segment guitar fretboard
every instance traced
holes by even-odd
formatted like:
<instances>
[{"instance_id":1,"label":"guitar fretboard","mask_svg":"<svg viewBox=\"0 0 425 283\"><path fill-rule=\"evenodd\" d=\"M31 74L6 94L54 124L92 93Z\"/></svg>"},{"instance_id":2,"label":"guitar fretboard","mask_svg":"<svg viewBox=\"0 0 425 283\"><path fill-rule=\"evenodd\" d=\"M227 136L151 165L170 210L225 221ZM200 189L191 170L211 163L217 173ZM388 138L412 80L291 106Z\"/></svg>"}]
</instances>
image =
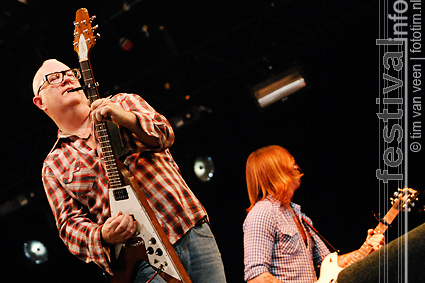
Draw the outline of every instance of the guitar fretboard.
<instances>
[{"instance_id":1,"label":"guitar fretboard","mask_svg":"<svg viewBox=\"0 0 425 283\"><path fill-rule=\"evenodd\" d=\"M102 121L95 121L95 130L99 139L100 144L102 152L102 158L105 163L107 174L110 184L110 189L115 189L123 186L123 184L119 170L117 164L113 150L106 122ZM86 92L89 99L91 103L100 97L97 89L90 64L88 60L80 61L81 70L87 92Z\"/></svg>"},{"instance_id":2,"label":"guitar fretboard","mask_svg":"<svg viewBox=\"0 0 425 283\"><path fill-rule=\"evenodd\" d=\"M379 234L383 234L388 229L388 225L384 224L385 223L391 224L394 219L395 219L399 212L398 206L398 202L391 207L391 208L388 212L382 219L384 221L382 221L378 224L374 230L374 233ZM354 263L370 254L372 251L372 247L366 242L364 242L360 249L357 252L355 256L351 257L350 261L349 261L347 266L348 266Z\"/></svg>"}]
</instances>

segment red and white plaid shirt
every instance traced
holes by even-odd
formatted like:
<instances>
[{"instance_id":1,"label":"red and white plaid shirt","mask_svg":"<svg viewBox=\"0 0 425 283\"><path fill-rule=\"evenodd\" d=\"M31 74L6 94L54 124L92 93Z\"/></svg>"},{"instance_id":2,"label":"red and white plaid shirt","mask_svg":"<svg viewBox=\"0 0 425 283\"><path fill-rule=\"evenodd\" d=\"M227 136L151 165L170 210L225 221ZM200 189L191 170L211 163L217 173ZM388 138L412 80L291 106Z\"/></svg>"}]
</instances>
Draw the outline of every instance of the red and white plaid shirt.
<instances>
[{"instance_id":1,"label":"red and white plaid shirt","mask_svg":"<svg viewBox=\"0 0 425 283\"><path fill-rule=\"evenodd\" d=\"M106 174L105 165L101 157L101 151L100 144L96 141L97 148L93 150L87 145L87 140L76 136L67 136L59 131L57 143L44 161L42 172L42 177L45 190L56 221L60 236L70 251L85 262L94 262L106 271L111 273L107 258L102 247L100 233L101 226L110 215L108 191L108 179ZM173 244L206 215L206 211L184 181L177 166L168 149L174 143L174 133L168 121L158 113L139 96L131 94L119 94L111 98L111 101L136 114L143 129L150 135L158 138L160 142L160 149L148 150L136 139L139 151L126 158L125 163L128 167L129 171L136 180L146 196L149 203L170 241Z\"/></svg>"}]
</instances>

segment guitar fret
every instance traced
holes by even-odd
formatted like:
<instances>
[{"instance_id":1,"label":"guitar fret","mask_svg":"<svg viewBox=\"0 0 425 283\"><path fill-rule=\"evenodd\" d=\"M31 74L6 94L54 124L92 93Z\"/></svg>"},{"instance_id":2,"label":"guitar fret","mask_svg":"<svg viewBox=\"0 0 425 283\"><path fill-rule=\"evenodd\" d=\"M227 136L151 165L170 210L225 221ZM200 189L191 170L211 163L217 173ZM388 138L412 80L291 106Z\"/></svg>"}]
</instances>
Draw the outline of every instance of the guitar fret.
<instances>
[{"instance_id":1,"label":"guitar fret","mask_svg":"<svg viewBox=\"0 0 425 283\"><path fill-rule=\"evenodd\" d=\"M111 173L118 172L118 170L116 166L115 165L115 164L108 162L110 163L106 163L106 166L107 170L111 172Z\"/></svg>"},{"instance_id":2,"label":"guitar fret","mask_svg":"<svg viewBox=\"0 0 425 283\"><path fill-rule=\"evenodd\" d=\"M104 151L103 150L104 155L110 157L110 154L113 154L112 150L109 146L108 149Z\"/></svg>"},{"instance_id":3,"label":"guitar fret","mask_svg":"<svg viewBox=\"0 0 425 283\"><path fill-rule=\"evenodd\" d=\"M110 180L110 187L113 188L122 187L121 184L121 182L116 180L112 180L111 182Z\"/></svg>"},{"instance_id":4,"label":"guitar fret","mask_svg":"<svg viewBox=\"0 0 425 283\"><path fill-rule=\"evenodd\" d=\"M111 152L112 150L112 146L110 144L103 142L100 141L100 144L102 148L102 150L104 150L107 152L104 152L105 154Z\"/></svg>"}]
</instances>

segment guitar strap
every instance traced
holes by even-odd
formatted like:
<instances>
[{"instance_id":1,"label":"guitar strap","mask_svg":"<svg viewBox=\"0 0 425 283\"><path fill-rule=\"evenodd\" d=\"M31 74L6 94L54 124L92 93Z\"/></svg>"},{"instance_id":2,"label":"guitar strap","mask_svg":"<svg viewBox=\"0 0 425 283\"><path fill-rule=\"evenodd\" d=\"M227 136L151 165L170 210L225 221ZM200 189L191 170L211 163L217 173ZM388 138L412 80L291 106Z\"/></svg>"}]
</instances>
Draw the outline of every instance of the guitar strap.
<instances>
[{"instance_id":1,"label":"guitar strap","mask_svg":"<svg viewBox=\"0 0 425 283\"><path fill-rule=\"evenodd\" d=\"M331 245L315 228L303 217L302 218L303 222L309 226L321 239L333 252L339 252L339 250L338 250Z\"/></svg>"}]
</instances>

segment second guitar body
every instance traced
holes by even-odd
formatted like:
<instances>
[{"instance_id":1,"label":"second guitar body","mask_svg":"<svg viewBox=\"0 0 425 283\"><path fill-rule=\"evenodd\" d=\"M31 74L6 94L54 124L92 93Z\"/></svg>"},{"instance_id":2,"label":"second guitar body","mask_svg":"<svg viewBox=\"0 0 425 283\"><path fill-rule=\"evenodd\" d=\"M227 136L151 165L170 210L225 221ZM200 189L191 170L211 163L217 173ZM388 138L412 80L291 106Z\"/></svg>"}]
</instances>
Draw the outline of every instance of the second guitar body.
<instances>
[{"instance_id":1,"label":"second guitar body","mask_svg":"<svg viewBox=\"0 0 425 283\"><path fill-rule=\"evenodd\" d=\"M338 254L335 252L326 256L322 262L319 280L315 283L336 283L339 273L344 269L338 265Z\"/></svg>"}]
</instances>

